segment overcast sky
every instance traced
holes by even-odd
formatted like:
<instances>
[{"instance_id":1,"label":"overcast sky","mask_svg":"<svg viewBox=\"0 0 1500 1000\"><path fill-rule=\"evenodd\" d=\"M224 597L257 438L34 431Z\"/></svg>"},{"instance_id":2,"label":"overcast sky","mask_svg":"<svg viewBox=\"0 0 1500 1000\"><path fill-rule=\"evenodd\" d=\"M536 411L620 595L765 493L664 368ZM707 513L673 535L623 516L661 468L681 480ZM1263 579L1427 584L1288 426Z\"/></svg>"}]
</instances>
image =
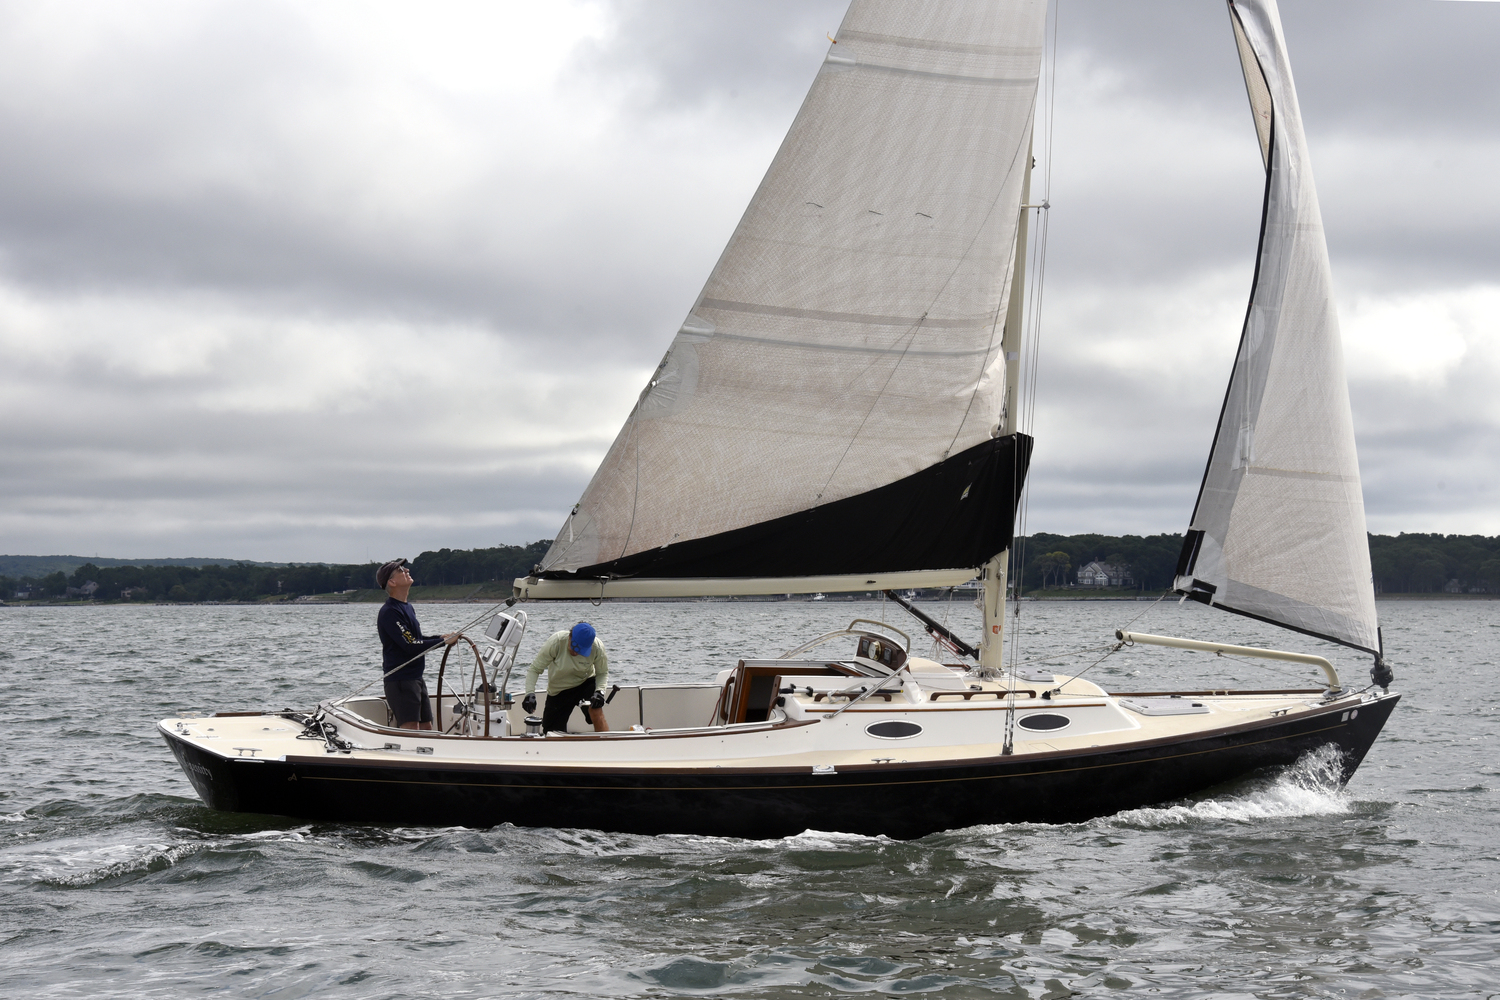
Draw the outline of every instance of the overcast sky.
<instances>
[{"instance_id":1,"label":"overcast sky","mask_svg":"<svg viewBox=\"0 0 1500 1000\"><path fill-rule=\"evenodd\" d=\"M464 3L0 2L0 549L8 553L352 561L553 536L687 311L788 127L842 17L843 0ZM1262 186L1258 150L1222 1L1061 0L1050 196L1052 205L1028 531L1180 532L1191 510L1243 316L1253 266ZM1500 534L1500 59L1500 4L1435 0L1284 0L1283 15L1330 240L1371 529Z\"/></svg>"}]
</instances>

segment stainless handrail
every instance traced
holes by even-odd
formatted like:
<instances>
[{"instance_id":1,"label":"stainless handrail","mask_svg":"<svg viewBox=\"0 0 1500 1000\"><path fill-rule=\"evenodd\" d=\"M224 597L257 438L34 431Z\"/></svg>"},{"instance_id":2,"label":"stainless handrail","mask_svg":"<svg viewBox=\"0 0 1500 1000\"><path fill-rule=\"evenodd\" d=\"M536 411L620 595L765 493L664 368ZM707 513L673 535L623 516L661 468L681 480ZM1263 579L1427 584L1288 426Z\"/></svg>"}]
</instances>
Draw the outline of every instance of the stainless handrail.
<instances>
[{"instance_id":1,"label":"stainless handrail","mask_svg":"<svg viewBox=\"0 0 1500 1000\"><path fill-rule=\"evenodd\" d=\"M789 659L799 654L831 640L847 636L860 636L880 640L889 641L892 636L853 627L862 623L886 629L902 637L906 644L903 651L909 654L911 642L909 635L898 629L885 623L866 619L854 619L848 628L827 633L810 640L795 648L779 655L776 659Z\"/></svg>"},{"instance_id":2,"label":"stainless handrail","mask_svg":"<svg viewBox=\"0 0 1500 1000\"><path fill-rule=\"evenodd\" d=\"M888 630L902 637L905 641L905 651L910 653L911 645L911 638L907 633L882 621L867 619L854 619L847 628L852 631L856 625L861 624L871 625Z\"/></svg>"}]
</instances>

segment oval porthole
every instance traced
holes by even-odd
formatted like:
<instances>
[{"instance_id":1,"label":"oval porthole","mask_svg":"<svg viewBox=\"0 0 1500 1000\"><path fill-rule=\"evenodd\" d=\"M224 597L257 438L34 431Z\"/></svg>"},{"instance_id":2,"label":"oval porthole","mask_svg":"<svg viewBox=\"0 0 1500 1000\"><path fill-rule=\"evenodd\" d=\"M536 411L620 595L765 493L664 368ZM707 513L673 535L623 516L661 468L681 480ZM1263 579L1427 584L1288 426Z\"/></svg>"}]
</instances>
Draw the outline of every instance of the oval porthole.
<instances>
[{"instance_id":1,"label":"oval porthole","mask_svg":"<svg viewBox=\"0 0 1500 1000\"><path fill-rule=\"evenodd\" d=\"M910 722L900 721L885 721L868 725L865 730L867 734L877 738L886 739L903 739L913 737L923 732L921 726Z\"/></svg>"},{"instance_id":2,"label":"oval porthole","mask_svg":"<svg viewBox=\"0 0 1500 1000\"><path fill-rule=\"evenodd\" d=\"M1019 719L1018 724L1023 729L1034 731L1051 731L1060 729L1069 725L1070 721L1068 717L1056 714L1044 713L1025 715Z\"/></svg>"}]
</instances>

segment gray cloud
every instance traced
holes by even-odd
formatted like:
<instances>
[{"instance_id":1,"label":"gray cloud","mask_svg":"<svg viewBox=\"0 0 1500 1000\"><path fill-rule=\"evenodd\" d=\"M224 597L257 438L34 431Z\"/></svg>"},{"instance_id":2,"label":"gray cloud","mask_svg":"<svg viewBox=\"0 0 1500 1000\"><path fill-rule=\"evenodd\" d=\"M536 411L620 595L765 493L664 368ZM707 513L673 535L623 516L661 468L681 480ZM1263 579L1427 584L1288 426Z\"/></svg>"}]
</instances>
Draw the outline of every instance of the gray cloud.
<instances>
[{"instance_id":1,"label":"gray cloud","mask_svg":"<svg viewBox=\"0 0 1500 1000\"><path fill-rule=\"evenodd\" d=\"M524 541L551 533L577 495L722 248L816 71L844 3L647 1L413 13L409 8L151 2L142 7L0 8L0 412L9 431L0 449L0 549L136 555L232 554L261 559L362 559L371 553ZM1141 4L1062 0L1047 290L1031 530L1179 531L1191 508L1248 291L1259 211L1259 163L1223 6L1202 0ZM1342 304L1371 523L1377 530L1500 530L1486 499L1497 485L1494 336L1500 316L1500 201L1491 176L1500 141L1500 72L1490 55L1500 4L1341 0L1284 9Z\"/></svg>"},{"instance_id":2,"label":"gray cloud","mask_svg":"<svg viewBox=\"0 0 1500 1000\"><path fill-rule=\"evenodd\" d=\"M726 205L708 232L652 231L652 199L663 193L633 176L611 191L591 164L577 164L578 185L570 190L515 154L548 153L547 130L487 143L481 131L454 174L434 151L402 147L409 134L438 143L463 124L500 134L514 117L504 100L481 92L466 110L412 86L405 98L430 102L419 111L449 116L427 135L359 90L379 68L361 63L375 54L341 52L283 6L230 5L212 12L175 11L178 30L102 43L61 80L47 78L47 52L27 52L14 34L9 44L11 94L43 93L44 101L12 99L0 105L0 222L0 259L12 278L54 293L107 288L159 294L207 289L301 309L480 321L505 329L596 338L595 350L616 351L644 326L654 333L679 319L685 292L658 297L662 267L677 264L692 274L727 236L735 211ZM728 89L759 118L779 112L774 132L783 130L797 104L785 72L787 24L740 6L719 26L739 43L698 98ZM654 29L672 76L655 90L676 86L711 27L693 7L673 14L694 35L667 31L638 9L626 9L620 33L589 49L619 76L645 77L618 52L640 61L641 31ZM402 190L393 161L408 155L437 175L432 192ZM575 97L582 105L608 100L618 80L595 74L596 92ZM773 81L770 112L755 81ZM669 157L682 136L667 135L661 153ZM672 166L660 164L662 188L671 183Z\"/></svg>"},{"instance_id":3,"label":"gray cloud","mask_svg":"<svg viewBox=\"0 0 1500 1000\"><path fill-rule=\"evenodd\" d=\"M757 3L703 3L698 0L633 0L616 5L616 30L609 39L580 53L579 62L602 77L639 80L635 102L642 113L717 105L728 115L763 115L780 124L788 107L797 108L817 71L827 47L826 37L837 30L848 0L767 0Z\"/></svg>"},{"instance_id":4,"label":"gray cloud","mask_svg":"<svg viewBox=\"0 0 1500 1000\"><path fill-rule=\"evenodd\" d=\"M1308 131L1349 131L1426 136L1449 132L1468 138L1476 126L1493 131L1500 99L1491 62L1494 40L1500 32L1500 7L1492 3L1447 3L1436 0L1324 0L1318 3L1284 3L1280 10ZM1151 4L1121 4L1100 0L1062 0L1060 46L1114 68L1132 93L1183 107L1221 109L1230 101L1238 114L1248 115L1224 3L1199 0L1160 0Z\"/></svg>"},{"instance_id":5,"label":"gray cloud","mask_svg":"<svg viewBox=\"0 0 1500 1000\"><path fill-rule=\"evenodd\" d=\"M383 165L354 155L337 141L371 145L376 156L407 155L395 116L359 91L372 69L320 37L289 6L241 4L201 12L177 11L174 32L109 40L63 81L49 80L44 113L34 100L0 101L0 133L12 137L0 150L0 259L15 278L39 288L212 289L300 307L478 320L503 328L599 337L596 349L613 350L644 326L654 335L677 320L691 291L656 298L662 264L676 263L695 278L731 230L738 206L725 203L710 232L653 232L651 199L663 193L637 183L603 191L592 165L572 191L517 164L516 152L546 154L550 134L520 134L512 144L478 144L460 177L450 178L435 203L379 205ZM580 41L564 75L591 84L575 97L583 105L618 100L619 129L710 107L731 130L779 135L790 122L842 12L843 3L706 4L622 3L606 38ZM463 114L475 128L503 132L514 120L504 102L482 92ZM34 92L46 53L26 53L12 36L12 93ZM654 168L669 188L679 136L667 135ZM343 119L369 120L368 134L350 133ZM459 117L446 101L431 97L433 112ZM646 258L632 252L631 241L655 244ZM589 294L578 295L580 271L588 274Z\"/></svg>"}]
</instances>

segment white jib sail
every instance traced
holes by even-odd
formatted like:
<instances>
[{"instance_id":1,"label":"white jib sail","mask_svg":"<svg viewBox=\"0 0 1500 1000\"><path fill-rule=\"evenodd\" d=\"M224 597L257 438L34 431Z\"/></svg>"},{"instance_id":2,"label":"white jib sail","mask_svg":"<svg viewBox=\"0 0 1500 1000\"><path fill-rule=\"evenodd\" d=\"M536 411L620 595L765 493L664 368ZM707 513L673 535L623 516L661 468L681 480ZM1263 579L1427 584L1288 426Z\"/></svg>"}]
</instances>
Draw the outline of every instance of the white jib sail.
<instances>
[{"instance_id":1,"label":"white jib sail","mask_svg":"<svg viewBox=\"0 0 1500 1000\"><path fill-rule=\"evenodd\" d=\"M778 518L882 487L989 439L999 422L1005 382L1001 340L1045 29L1046 0L854 0L794 123L698 299L541 567L548 571L568 571Z\"/></svg>"},{"instance_id":2,"label":"white jib sail","mask_svg":"<svg viewBox=\"0 0 1500 1000\"><path fill-rule=\"evenodd\" d=\"M1261 245L1247 319L1177 581L1178 589L1210 604L1377 653L1379 643L1360 479L1326 244L1299 109L1275 0L1228 0L1268 174Z\"/></svg>"}]
</instances>

